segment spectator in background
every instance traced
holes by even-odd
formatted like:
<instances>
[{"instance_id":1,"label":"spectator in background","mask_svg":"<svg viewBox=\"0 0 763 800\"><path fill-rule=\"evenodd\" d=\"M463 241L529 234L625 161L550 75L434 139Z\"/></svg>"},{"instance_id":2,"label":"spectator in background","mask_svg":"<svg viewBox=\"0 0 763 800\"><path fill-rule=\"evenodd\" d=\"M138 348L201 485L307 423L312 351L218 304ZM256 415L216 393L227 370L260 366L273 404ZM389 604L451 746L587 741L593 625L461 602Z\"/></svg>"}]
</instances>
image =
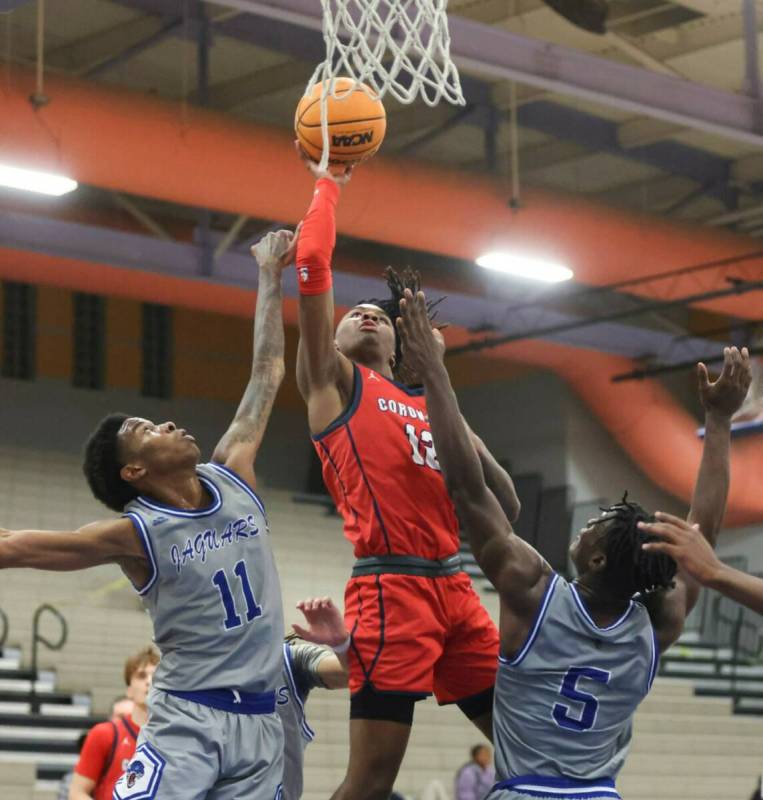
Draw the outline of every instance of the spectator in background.
<instances>
[{"instance_id":1,"label":"spectator in background","mask_svg":"<svg viewBox=\"0 0 763 800\"><path fill-rule=\"evenodd\" d=\"M111 719L114 720L124 717L128 717L132 715L135 705L133 701L127 697L119 697L113 703L111 715Z\"/></svg>"},{"instance_id":2,"label":"spectator in background","mask_svg":"<svg viewBox=\"0 0 763 800\"><path fill-rule=\"evenodd\" d=\"M471 748L471 760L460 769L456 775L455 786L455 800L483 800L490 791L495 782L495 771L492 764L492 750L487 744L478 744Z\"/></svg>"},{"instance_id":3,"label":"spectator in background","mask_svg":"<svg viewBox=\"0 0 763 800\"><path fill-rule=\"evenodd\" d=\"M159 661L158 653L150 646L128 658L125 664L124 677L127 688L126 697L134 704L132 712L94 726L88 734L75 769L67 800L111 800L114 787L134 752L140 728L147 722L148 712L146 703L154 672Z\"/></svg>"}]
</instances>

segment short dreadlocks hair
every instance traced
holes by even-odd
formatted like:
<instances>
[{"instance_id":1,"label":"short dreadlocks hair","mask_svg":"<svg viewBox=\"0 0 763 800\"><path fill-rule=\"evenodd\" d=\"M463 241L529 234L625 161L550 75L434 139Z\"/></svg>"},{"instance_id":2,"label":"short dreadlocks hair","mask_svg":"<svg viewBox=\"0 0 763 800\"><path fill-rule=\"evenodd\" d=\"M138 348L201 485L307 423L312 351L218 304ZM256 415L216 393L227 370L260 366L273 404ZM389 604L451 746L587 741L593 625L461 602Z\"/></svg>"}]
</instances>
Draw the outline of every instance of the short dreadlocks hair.
<instances>
[{"instance_id":1,"label":"short dreadlocks hair","mask_svg":"<svg viewBox=\"0 0 763 800\"><path fill-rule=\"evenodd\" d=\"M372 304L378 307L390 318L395 334L395 367L393 371L397 379L404 383L412 383L416 379L404 365L400 337L397 330L396 321L400 316L399 302L404 296L404 292L407 288L415 295L421 288L421 277L419 272L407 266L400 274L389 265L383 272L390 295L387 299L370 298L361 300L359 304ZM433 324L438 312L434 310L445 298L441 297L435 300L427 300L427 306L430 322Z\"/></svg>"},{"instance_id":2,"label":"short dreadlocks hair","mask_svg":"<svg viewBox=\"0 0 763 800\"><path fill-rule=\"evenodd\" d=\"M87 441L84 456L83 471L94 496L112 510L121 513L127 503L140 495L129 483L123 480L120 474L123 463L119 453L118 433L128 416L122 413L112 413L102 419Z\"/></svg>"},{"instance_id":3,"label":"short dreadlocks hair","mask_svg":"<svg viewBox=\"0 0 763 800\"><path fill-rule=\"evenodd\" d=\"M642 550L642 545L651 541L656 541L657 537L649 535L637 526L639 522L652 522L655 518L639 504L627 501L627 491L620 502L602 510L603 514L602 521L609 521L603 545L607 561L603 576L606 583L614 591L632 596L636 594L645 594L672 587L677 568L676 562L669 555Z\"/></svg>"}]
</instances>

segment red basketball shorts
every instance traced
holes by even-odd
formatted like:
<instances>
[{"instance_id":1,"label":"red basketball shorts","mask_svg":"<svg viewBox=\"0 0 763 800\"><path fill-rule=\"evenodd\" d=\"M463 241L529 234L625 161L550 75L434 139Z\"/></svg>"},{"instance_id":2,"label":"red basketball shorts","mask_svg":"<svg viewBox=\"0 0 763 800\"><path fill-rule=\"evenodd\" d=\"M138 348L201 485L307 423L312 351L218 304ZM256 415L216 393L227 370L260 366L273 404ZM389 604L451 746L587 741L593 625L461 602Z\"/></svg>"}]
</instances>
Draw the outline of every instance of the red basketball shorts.
<instances>
[{"instance_id":1,"label":"red basketball shorts","mask_svg":"<svg viewBox=\"0 0 763 800\"><path fill-rule=\"evenodd\" d=\"M370 575L350 579L345 592L345 621L351 633L349 688L352 694L369 684L375 691L425 696L433 693L440 704L456 702L489 689L495 682L499 644L498 632L465 573L433 578L392 574Z\"/></svg>"}]
</instances>

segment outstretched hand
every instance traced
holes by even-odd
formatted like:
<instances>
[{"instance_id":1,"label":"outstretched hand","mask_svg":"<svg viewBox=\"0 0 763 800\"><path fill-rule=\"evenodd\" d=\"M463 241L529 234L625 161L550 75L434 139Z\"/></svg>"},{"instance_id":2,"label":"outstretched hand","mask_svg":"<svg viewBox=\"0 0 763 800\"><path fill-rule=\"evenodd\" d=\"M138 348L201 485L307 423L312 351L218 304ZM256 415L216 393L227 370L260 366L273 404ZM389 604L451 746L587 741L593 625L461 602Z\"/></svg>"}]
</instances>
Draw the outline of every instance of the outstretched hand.
<instances>
[{"instance_id":1,"label":"outstretched hand","mask_svg":"<svg viewBox=\"0 0 763 800\"><path fill-rule=\"evenodd\" d=\"M303 639L316 644L337 647L347 641L349 634L346 628L341 614L329 597L306 599L296 605L301 610L309 627L305 628L297 624L292 625L294 632Z\"/></svg>"},{"instance_id":2,"label":"outstretched hand","mask_svg":"<svg viewBox=\"0 0 763 800\"><path fill-rule=\"evenodd\" d=\"M420 291L415 295L407 288L400 302L401 316L395 321L400 336L405 363L410 370L423 379L428 369L443 361L445 346L442 335L433 329L431 323L424 293Z\"/></svg>"},{"instance_id":3,"label":"outstretched hand","mask_svg":"<svg viewBox=\"0 0 763 800\"><path fill-rule=\"evenodd\" d=\"M295 141L295 148L297 153L307 169L313 175L316 180L323 178L327 178L333 181L340 186L345 186L350 180L356 163L351 163L335 166L330 165L325 169L321 169L319 163L314 161L306 152L302 147L298 141Z\"/></svg>"},{"instance_id":4,"label":"outstretched hand","mask_svg":"<svg viewBox=\"0 0 763 800\"><path fill-rule=\"evenodd\" d=\"M698 363L699 392L701 401L707 413L711 413L730 418L742 405L747 395L752 379L752 371L748 349L745 347L740 350L735 347L726 347L724 351L724 362L722 372L715 382L710 381L706 364Z\"/></svg>"},{"instance_id":5,"label":"outstretched hand","mask_svg":"<svg viewBox=\"0 0 763 800\"><path fill-rule=\"evenodd\" d=\"M721 564L714 551L698 526L678 517L662 512L655 512L656 522L639 522L638 527L648 535L656 537L660 540L642 544L642 549L649 552L663 553L673 558L684 571L701 584L707 584L715 575Z\"/></svg>"},{"instance_id":6,"label":"outstretched hand","mask_svg":"<svg viewBox=\"0 0 763 800\"><path fill-rule=\"evenodd\" d=\"M275 269L282 270L294 261L301 225L301 223L294 232L285 229L269 233L252 246L251 251L261 269Z\"/></svg>"}]
</instances>

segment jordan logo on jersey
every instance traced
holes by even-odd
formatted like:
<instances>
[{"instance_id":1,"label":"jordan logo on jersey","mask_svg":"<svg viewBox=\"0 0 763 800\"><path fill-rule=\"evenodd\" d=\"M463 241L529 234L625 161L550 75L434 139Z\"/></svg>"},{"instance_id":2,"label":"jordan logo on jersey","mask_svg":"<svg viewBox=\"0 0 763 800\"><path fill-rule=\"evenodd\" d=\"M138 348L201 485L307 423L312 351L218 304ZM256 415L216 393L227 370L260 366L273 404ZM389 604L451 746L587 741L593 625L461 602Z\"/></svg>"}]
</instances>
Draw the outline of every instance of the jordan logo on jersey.
<instances>
[{"instance_id":1,"label":"jordan logo on jersey","mask_svg":"<svg viewBox=\"0 0 763 800\"><path fill-rule=\"evenodd\" d=\"M375 381L379 382L379 378L374 371L370 371L368 377L369 381Z\"/></svg>"}]
</instances>

